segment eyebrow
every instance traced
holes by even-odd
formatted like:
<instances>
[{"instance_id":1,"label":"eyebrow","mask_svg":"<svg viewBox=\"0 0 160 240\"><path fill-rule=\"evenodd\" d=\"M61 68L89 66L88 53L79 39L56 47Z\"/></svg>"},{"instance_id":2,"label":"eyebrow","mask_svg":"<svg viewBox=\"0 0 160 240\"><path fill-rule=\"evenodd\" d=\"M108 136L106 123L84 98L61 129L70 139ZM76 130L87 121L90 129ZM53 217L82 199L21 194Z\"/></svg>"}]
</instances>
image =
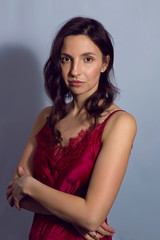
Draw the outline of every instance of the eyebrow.
<instances>
[{"instance_id":1,"label":"eyebrow","mask_svg":"<svg viewBox=\"0 0 160 240\"><path fill-rule=\"evenodd\" d=\"M96 56L96 54L92 52L85 52L87 53L83 53L79 56L85 56L92 55ZM67 53L63 53L62 51L61 55L66 55L64 56L73 57L69 54Z\"/></svg>"}]
</instances>

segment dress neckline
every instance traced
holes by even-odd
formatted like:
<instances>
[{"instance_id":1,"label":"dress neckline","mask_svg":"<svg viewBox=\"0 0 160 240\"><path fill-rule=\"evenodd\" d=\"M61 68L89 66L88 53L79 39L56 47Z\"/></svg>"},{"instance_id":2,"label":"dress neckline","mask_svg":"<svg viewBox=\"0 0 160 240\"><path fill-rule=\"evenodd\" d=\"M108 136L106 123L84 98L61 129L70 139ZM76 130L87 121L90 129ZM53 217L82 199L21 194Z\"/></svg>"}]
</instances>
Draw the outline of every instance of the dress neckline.
<instances>
[{"instance_id":1,"label":"dress neckline","mask_svg":"<svg viewBox=\"0 0 160 240\"><path fill-rule=\"evenodd\" d=\"M90 128L82 129L78 132L76 136L75 136L68 138L68 140L67 144L63 145L62 143L61 145L58 143L53 146L57 146L57 148L61 148L58 150L65 150L69 148L70 146L75 145L76 145L77 141L78 143L79 141L78 139L82 140L84 136L85 137L89 132L89 134L91 133L97 128L104 124L105 125L107 121L108 121L111 116L117 112L121 111L125 111L121 109L118 109L114 111L109 114L102 122L98 123L97 124L94 128L90 130Z\"/></svg>"}]
</instances>

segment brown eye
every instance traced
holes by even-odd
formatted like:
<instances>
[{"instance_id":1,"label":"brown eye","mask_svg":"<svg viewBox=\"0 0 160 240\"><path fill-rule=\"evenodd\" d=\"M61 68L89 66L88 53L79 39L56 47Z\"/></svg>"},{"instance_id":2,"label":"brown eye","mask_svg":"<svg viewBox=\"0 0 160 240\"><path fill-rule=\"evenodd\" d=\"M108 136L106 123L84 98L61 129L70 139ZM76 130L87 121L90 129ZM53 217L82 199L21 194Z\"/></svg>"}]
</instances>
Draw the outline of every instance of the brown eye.
<instances>
[{"instance_id":1,"label":"brown eye","mask_svg":"<svg viewBox=\"0 0 160 240\"><path fill-rule=\"evenodd\" d=\"M84 61L88 63L93 61L93 58L89 57L85 58Z\"/></svg>"},{"instance_id":2,"label":"brown eye","mask_svg":"<svg viewBox=\"0 0 160 240\"><path fill-rule=\"evenodd\" d=\"M68 57L61 57L61 62L63 63L67 63L71 61L72 60Z\"/></svg>"}]
</instances>

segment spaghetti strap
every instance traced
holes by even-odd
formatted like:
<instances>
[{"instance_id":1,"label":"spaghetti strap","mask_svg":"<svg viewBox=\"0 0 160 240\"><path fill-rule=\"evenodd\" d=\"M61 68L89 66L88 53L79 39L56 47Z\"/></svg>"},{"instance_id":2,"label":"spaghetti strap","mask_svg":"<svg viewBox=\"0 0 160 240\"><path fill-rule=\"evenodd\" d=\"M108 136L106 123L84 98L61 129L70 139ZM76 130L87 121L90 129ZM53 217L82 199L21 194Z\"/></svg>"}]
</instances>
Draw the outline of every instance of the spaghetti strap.
<instances>
[{"instance_id":1,"label":"spaghetti strap","mask_svg":"<svg viewBox=\"0 0 160 240\"><path fill-rule=\"evenodd\" d=\"M105 125L110 117L117 112L123 110L116 110L111 112L101 124L97 124L95 128L90 131L89 129L84 130L82 129L78 136L74 138L69 138L69 145L60 147L61 146L51 144L51 131L47 125L41 129L39 133L36 138L38 144L33 162L34 175L37 180L49 186L65 193L75 195L84 198L87 188L93 169L95 163L102 146L102 136ZM41 239L46 240L55 239L62 240L66 239L75 240L82 240L81 235L75 230L73 225L58 218L54 216L48 215L43 215L35 213L34 219L32 225L29 240L37 240ZM108 240L112 240L106 236L102 239Z\"/></svg>"},{"instance_id":2,"label":"spaghetti strap","mask_svg":"<svg viewBox=\"0 0 160 240\"><path fill-rule=\"evenodd\" d=\"M117 112L121 111L125 112L125 110L119 109L117 110L116 110L112 112L108 115L104 121L105 124L106 122L107 121L108 121L112 115L113 115Z\"/></svg>"}]
</instances>

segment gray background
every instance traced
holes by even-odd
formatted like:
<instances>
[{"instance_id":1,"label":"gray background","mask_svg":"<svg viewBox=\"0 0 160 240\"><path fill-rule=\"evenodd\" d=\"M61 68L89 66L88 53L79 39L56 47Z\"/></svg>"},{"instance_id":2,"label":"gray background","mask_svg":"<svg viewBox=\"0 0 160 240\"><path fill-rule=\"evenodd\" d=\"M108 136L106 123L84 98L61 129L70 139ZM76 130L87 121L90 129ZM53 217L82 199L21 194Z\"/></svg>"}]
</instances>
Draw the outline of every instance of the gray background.
<instances>
[{"instance_id":1,"label":"gray background","mask_svg":"<svg viewBox=\"0 0 160 240\"><path fill-rule=\"evenodd\" d=\"M126 175L118 196L109 215L109 223L116 228L115 240L142 240L159 239L160 209L160 192L159 188L160 178L160 163L159 158L160 154L159 139L160 133L159 129L160 117L159 107L160 73L160 25L160 19L159 14L160 2L155 0L117 0L113 1L105 0L86 0L82 1L66 0L27 0L0 0L0 155L0 240L18 240L27 239L28 234L32 219L32 214L24 210L19 211L9 207L5 197L6 187L12 176L24 147L32 125L37 113L45 106L50 105L43 88L43 66L48 57L51 43L55 32L61 23L71 17L79 15L92 17L102 22L114 38L115 56L115 75L118 86L121 90L121 95L117 100L118 105L135 116L138 126L138 133L135 141Z\"/></svg>"}]
</instances>

